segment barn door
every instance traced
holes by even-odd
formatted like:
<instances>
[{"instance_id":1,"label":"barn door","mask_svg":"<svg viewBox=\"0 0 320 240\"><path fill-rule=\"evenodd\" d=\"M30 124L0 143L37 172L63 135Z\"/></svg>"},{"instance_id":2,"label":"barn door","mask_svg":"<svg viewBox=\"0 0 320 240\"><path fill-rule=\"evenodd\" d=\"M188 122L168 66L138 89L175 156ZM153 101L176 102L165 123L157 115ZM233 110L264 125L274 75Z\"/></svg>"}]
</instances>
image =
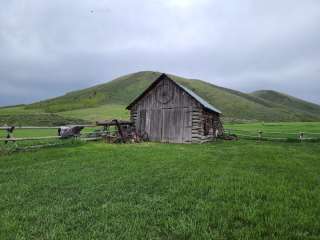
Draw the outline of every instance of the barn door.
<instances>
[{"instance_id":1,"label":"barn door","mask_svg":"<svg viewBox=\"0 0 320 240\"><path fill-rule=\"evenodd\" d=\"M191 141L191 113L188 108L173 108L171 109L162 109L162 120L161 141L164 142L169 142L180 143L187 142Z\"/></svg>"},{"instance_id":2,"label":"barn door","mask_svg":"<svg viewBox=\"0 0 320 240\"><path fill-rule=\"evenodd\" d=\"M147 111L147 117L149 124L146 125L149 125L148 131L149 129L148 135L150 140L153 141L161 141L162 131L162 118L161 109L153 109Z\"/></svg>"},{"instance_id":3,"label":"barn door","mask_svg":"<svg viewBox=\"0 0 320 240\"><path fill-rule=\"evenodd\" d=\"M136 125L137 127L137 131L139 135L143 135L145 133L146 127L146 110L140 110L138 113L138 115L137 120L138 120Z\"/></svg>"}]
</instances>

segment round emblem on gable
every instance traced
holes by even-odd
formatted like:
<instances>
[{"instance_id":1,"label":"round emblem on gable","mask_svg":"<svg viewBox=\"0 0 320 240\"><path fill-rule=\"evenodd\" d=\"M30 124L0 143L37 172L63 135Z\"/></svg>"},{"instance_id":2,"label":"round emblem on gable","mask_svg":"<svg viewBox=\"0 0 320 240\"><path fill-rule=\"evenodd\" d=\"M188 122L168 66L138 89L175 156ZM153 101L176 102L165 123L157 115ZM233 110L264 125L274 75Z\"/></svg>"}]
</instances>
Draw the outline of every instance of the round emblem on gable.
<instances>
[{"instance_id":1,"label":"round emblem on gable","mask_svg":"<svg viewBox=\"0 0 320 240\"><path fill-rule=\"evenodd\" d=\"M156 100L161 103L164 104L166 104L170 102L173 98L173 91L170 87L169 84L165 83L160 85L156 88Z\"/></svg>"}]
</instances>

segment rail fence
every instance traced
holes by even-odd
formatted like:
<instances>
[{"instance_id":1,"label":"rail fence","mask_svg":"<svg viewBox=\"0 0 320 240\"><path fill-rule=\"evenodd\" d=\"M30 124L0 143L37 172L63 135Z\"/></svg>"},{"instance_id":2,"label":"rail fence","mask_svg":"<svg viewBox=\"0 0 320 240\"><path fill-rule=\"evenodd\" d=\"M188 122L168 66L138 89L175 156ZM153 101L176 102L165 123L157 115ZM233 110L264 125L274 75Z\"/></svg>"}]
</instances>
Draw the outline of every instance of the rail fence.
<instances>
[{"instance_id":1,"label":"rail fence","mask_svg":"<svg viewBox=\"0 0 320 240\"><path fill-rule=\"evenodd\" d=\"M286 132L282 131L280 132L256 130L256 131L251 130L229 129L225 129L223 133L227 136L234 136L238 138L254 140L276 141L302 142L307 141L313 142L314 141L320 141L320 133L304 132Z\"/></svg>"},{"instance_id":2,"label":"rail fence","mask_svg":"<svg viewBox=\"0 0 320 240\"><path fill-rule=\"evenodd\" d=\"M116 131L111 130L105 131L101 126L93 125L76 125L85 128L90 128L87 130L83 129L80 133L70 138L65 138L58 135L58 130L61 126L51 127L40 127L30 126L8 127L6 126L0 127L0 153L13 151L20 150L25 150L51 146L65 145L70 143L92 141L100 140L107 134L109 134ZM39 130L48 130L50 133L45 136L23 136L26 135L41 135ZM24 133L20 134L23 130L27 130L29 134ZM57 130L56 135L54 135L54 130ZM15 135L23 135L17 138Z\"/></svg>"},{"instance_id":3,"label":"rail fence","mask_svg":"<svg viewBox=\"0 0 320 240\"><path fill-rule=\"evenodd\" d=\"M25 150L51 146L64 145L71 142L72 143L78 142L95 141L100 140L109 135L117 132L117 130L110 129L106 130L100 126L94 125L76 125L85 128L89 128L87 131L83 130L77 135L69 139L65 139L58 135L58 131L56 133L56 135L44 136L30 136L14 137L16 131L25 130L29 130L37 132L37 130L56 130L61 127L34 127L30 126L18 127L0 127L0 153L8 150ZM245 139L267 141L275 141L298 142L320 142L320 133L304 132L280 132L264 131L260 130L254 131L235 129L228 128L224 130L224 135L241 139ZM5 132L1 135L1 130Z\"/></svg>"}]
</instances>

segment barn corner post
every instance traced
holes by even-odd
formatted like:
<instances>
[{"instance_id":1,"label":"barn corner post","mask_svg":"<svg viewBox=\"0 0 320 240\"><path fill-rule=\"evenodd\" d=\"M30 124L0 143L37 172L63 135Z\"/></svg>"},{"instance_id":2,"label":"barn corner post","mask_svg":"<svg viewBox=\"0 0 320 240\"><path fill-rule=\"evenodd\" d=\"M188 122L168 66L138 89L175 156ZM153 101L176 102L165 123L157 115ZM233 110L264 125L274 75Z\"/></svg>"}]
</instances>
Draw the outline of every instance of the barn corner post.
<instances>
[{"instance_id":1,"label":"barn corner post","mask_svg":"<svg viewBox=\"0 0 320 240\"><path fill-rule=\"evenodd\" d=\"M147 134L151 141L175 143L201 143L213 140L218 136L223 134L223 127L220 118L221 112L189 89L171 79L166 74L162 74L140 95L126 108L130 111L130 119L134 124L139 135Z\"/></svg>"}]
</instances>

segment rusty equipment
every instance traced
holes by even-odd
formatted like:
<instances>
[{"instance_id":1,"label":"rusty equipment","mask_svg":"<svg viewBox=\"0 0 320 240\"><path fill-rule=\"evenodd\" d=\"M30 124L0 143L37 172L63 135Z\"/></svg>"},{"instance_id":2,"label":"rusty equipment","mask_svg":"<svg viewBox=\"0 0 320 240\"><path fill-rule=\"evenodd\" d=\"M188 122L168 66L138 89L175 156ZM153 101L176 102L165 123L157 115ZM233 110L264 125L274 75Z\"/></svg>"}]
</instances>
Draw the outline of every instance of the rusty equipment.
<instances>
[{"instance_id":1,"label":"rusty equipment","mask_svg":"<svg viewBox=\"0 0 320 240\"><path fill-rule=\"evenodd\" d=\"M104 127L105 137L106 142L113 143L119 143L136 142L140 142L141 140L137 133L133 122L114 119L114 120L99 121L95 123L98 126L102 126Z\"/></svg>"}]
</instances>

